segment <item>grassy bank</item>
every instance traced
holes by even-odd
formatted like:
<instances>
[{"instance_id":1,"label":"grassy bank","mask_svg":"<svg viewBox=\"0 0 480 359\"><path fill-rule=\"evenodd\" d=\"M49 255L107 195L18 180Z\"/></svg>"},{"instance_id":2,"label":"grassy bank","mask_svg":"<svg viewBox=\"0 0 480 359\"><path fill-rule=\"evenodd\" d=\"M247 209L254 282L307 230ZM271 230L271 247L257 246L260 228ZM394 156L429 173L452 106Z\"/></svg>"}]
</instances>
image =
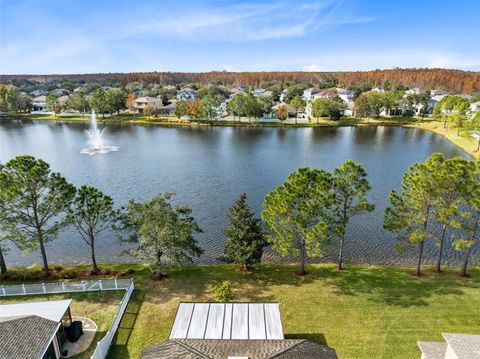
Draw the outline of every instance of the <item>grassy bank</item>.
<instances>
[{"instance_id":1,"label":"grassy bank","mask_svg":"<svg viewBox=\"0 0 480 359\"><path fill-rule=\"evenodd\" d=\"M210 122L194 120L189 121L173 117L164 118L160 117L155 117L149 118L145 116L135 115L124 113L123 114L102 118L102 116L98 117L98 122L113 123L153 125L166 126L223 126L246 127L282 127L286 128L295 127L322 127L371 126L399 126L424 129L438 134L444 137L474 157L479 158L480 152L477 151L478 141L472 138L462 135L457 137L457 131L453 130L445 129L442 122L428 118L412 117L381 117L377 119L366 118L344 117L337 121L333 121L325 118L315 119L307 123L303 122L296 124L292 119L282 124L278 122L257 122L253 120L242 119L242 121L220 120ZM75 116L59 116L22 113L23 114L7 116L4 118L20 118L26 120L54 121L65 122L86 122L90 120L89 117Z\"/></svg>"},{"instance_id":2,"label":"grassy bank","mask_svg":"<svg viewBox=\"0 0 480 359\"><path fill-rule=\"evenodd\" d=\"M289 338L304 338L336 348L339 358L391 358L415 358L421 355L416 345L416 340L442 341L441 332L479 333L480 318L477 314L480 307L480 268L471 269L471 278L461 278L450 268L440 275L426 270L424 276L419 278L411 276L408 268L377 266L348 266L344 272L336 272L332 264L308 265L309 276L303 277L294 276L296 265L260 265L252 273L241 273L234 267L228 265L192 266L171 270L169 278L159 281L152 281L150 269L141 265L109 265L109 276L132 268L136 289L123 319L111 353L110 358L139 358L143 347L163 341L168 338L177 306L180 301L214 301L214 287L226 280L231 281L235 301L276 301L280 303L285 334ZM87 266L79 269L70 269L81 273ZM91 297L92 305L97 302L97 298Z\"/></svg>"}]
</instances>

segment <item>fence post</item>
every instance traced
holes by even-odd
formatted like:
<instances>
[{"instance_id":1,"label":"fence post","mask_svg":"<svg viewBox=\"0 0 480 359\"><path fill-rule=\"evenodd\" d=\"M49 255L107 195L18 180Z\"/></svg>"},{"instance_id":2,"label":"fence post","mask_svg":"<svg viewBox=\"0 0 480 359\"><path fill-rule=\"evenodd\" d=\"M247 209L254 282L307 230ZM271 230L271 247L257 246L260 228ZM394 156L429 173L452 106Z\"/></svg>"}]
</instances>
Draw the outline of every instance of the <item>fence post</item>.
<instances>
[{"instance_id":1,"label":"fence post","mask_svg":"<svg viewBox=\"0 0 480 359\"><path fill-rule=\"evenodd\" d=\"M26 293L26 289L24 284L22 284L23 292L24 295L28 294Z\"/></svg>"},{"instance_id":2,"label":"fence post","mask_svg":"<svg viewBox=\"0 0 480 359\"><path fill-rule=\"evenodd\" d=\"M102 292L103 288L102 280L98 280L100 290L101 290Z\"/></svg>"},{"instance_id":3,"label":"fence post","mask_svg":"<svg viewBox=\"0 0 480 359\"><path fill-rule=\"evenodd\" d=\"M86 285L85 281L82 281L83 291L86 292Z\"/></svg>"},{"instance_id":4,"label":"fence post","mask_svg":"<svg viewBox=\"0 0 480 359\"><path fill-rule=\"evenodd\" d=\"M62 291L65 292L66 292L65 288L65 284L66 283L62 282Z\"/></svg>"},{"instance_id":5,"label":"fence post","mask_svg":"<svg viewBox=\"0 0 480 359\"><path fill-rule=\"evenodd\" d=\"M3 285L0 287L2 288L2 292L3 296L6 296L5 286Z\"/></svg>"},{"instance_id":6,"label":"fence post","mask_svg":"<svg viewBox=\"0 0 480 359\"><path fill-rule=\"evenodd\" d=\"M115 289L118 289L117 278L115 278L114 281L115 285Z\"/></svg>"},{"instance_id":7,"label":"fence post","mask_svg":"<svg viewBox=\"0 0 480 359\"><path fill-rule=\"evenodd\" d=\"M42 283L41 285L44 293L47 293L45 283Z\"/></svg>"}]
</instances>

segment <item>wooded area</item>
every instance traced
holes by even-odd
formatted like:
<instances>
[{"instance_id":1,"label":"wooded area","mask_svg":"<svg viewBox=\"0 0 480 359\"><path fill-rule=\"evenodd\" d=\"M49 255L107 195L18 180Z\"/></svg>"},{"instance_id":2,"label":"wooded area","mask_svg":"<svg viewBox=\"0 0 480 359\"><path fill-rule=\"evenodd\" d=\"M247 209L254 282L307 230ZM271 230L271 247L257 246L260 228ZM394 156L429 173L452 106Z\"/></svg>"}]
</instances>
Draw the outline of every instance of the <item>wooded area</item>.
<instances>
[{"instance_id":1,"label":"wooded area","mask_svg":"<svg viewBox=\"0 0 480 359\"><path fill-rule=\"evenodd\" d=\"M310 83L314 86L326 81L332 76L336 77L340 86L348 87L352 85L369 84L373 86L380 86L387 83L393 86L418 87L425 89L438 89L455 93L472 93L480 89L480 72L445 69L412 68L408 69L394 68L396 69L383 70L325 73L327 72L234 72L218 71L199 73L161 72L111 73L83 74L33 75L0 75L0 82L30 80L44 82L55 80L63 80L93 82L119 82L124 85L134 81L142 81L146 83L176 84L187 83L197 83L201 84L214 83L220 83L232 85L259 86L264 82L295 83Z\"/></svg>"}]
</instances>

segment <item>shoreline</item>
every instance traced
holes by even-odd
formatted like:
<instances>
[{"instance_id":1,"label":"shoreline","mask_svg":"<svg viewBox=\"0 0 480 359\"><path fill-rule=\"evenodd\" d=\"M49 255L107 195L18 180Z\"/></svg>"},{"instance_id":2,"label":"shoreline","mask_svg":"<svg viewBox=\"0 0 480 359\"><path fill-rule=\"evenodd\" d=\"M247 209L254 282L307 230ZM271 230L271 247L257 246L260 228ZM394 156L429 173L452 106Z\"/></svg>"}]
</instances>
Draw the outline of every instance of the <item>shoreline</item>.
<instances>
[{"instance_id":1,"label":"shoreline","mask_svg":"<svg viewBox=\"0 0 480 359\"><path fill-rule=\"evenodd\" d=\"M20 281L25 282L36 282L40 280L55 281L61 279L67 280L97 278L113 278L127 276L131 276L146 269L151 271L151 267L148 263L142 262L129 262L119 263L99 262L98 265L100 272L96 273L91 272L92 267L91 263L73 264L73 265L51 262L49 266L52 275L48 278L44 278L43 273L43 266L39 264L35 264L31 266L9 267L5 275L0 275L0 284L15 284ZM350 268L372 268L398 270L409 272L415 270L415 265L353 263L345 264L346 271ZM217 264L206 264L192 263L177 267L173 266L169 270L177 270L182 267L183 270L216 268L220 269L225 268L235 268L240 266L232 264L219 263ZM290 262L276 263L264 262L258 263L253 266L254 270L262 268L282 268L286 269L290 268L294 271L299 264L294 261ZM327 267L336 268L337 264L331 261L320 263L307 263L306 268L312 268ZM442 265L443 273L447 272L457 274L459 266L454 266ZM435 273L435 265L431 264L424 264L422 267L422 273ZM480 266L473 265L468 267L468 272L475 272L480 271Z\"/></svg>"},{"instance_id":2,"label":"shoreline","mask_svg":"<svg viewBox=\"0 0 480 359\"><path fill-rule=\"evenodd\" d=\"M394 126L410 128L417 128L435 133L443 137L470 155L475 158L480 158L480 152L476 150L478 145L475 139L456 135L456 130L444 129L441 121L434 120L430 118L424 118L382 117L378 119L366 118L343 117L338 121L329 120L324 118L307 122L303 121L295 124L292 119L285 123L273 122L268 121L262 122L255 120L217 120L213 121L195 120L182 120L174 117L170 118L167 117L148 119L143 116L139 116L135 118L131 115L122 114L104 118L97 117L97 122L102 123L129 125L151 125L163 127L193 127L197 126L218 127L253 127L258 128L262 127L273 128L312 128L357 127L384 126ZM13 115L7 115L0 117L0 121L3 119L11 120L15 119L25 121L39 121L63 123L90 123L89 117L73 116L56 117L52 115L44 115L21 113Z\"/></svg>"}]
</instances>

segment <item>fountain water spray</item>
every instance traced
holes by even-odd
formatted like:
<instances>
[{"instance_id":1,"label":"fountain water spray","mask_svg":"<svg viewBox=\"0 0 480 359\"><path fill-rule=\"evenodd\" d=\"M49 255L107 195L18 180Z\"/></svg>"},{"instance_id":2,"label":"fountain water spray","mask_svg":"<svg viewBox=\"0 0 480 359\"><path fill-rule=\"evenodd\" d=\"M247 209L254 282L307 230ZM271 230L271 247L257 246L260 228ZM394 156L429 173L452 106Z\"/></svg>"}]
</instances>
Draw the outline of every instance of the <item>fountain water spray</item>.
<instances>
[{"instance_id":1,"label":"fountain water spray","mask_svg":"<svg viewBox=\"0 0 480 359\"><path fill-rule=\"evenodd\" d=\"M107 145L102 135L105 129L99 130L97 123L96 115L94 111L92 111L91 120L91 129L85 131L89 138L87 143L90 146L80 151L81 154L86 154L90 155L99 154L104 154L109 152L118 151L119 147Z\"/></svg>"}]
</instances>

